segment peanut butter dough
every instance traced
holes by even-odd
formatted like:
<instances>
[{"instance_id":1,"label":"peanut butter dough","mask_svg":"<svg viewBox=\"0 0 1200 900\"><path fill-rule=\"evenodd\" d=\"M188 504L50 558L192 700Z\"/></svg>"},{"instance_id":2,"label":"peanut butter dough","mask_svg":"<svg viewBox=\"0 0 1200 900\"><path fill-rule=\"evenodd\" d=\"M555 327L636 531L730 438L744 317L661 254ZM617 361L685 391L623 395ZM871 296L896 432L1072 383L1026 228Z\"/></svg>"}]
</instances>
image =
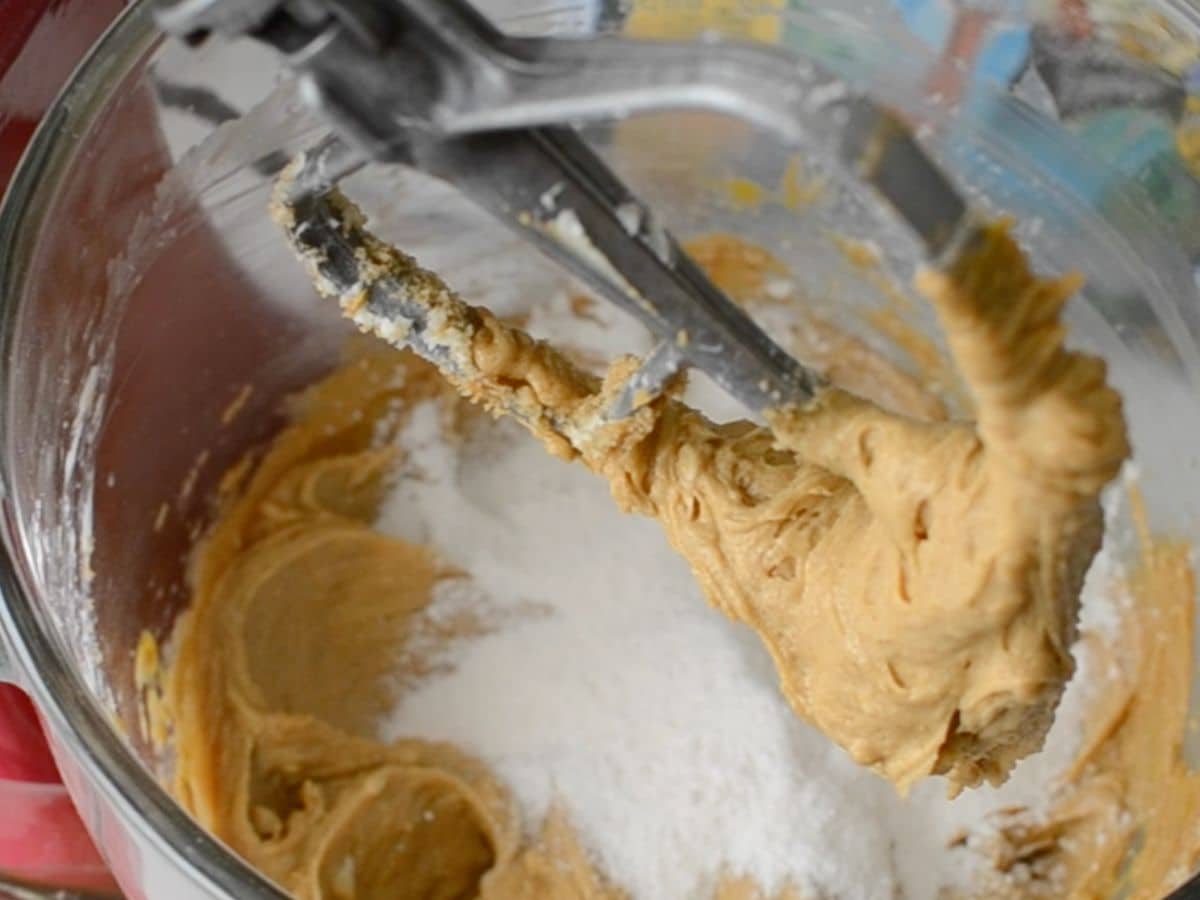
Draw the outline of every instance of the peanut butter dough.
<instances>
[{"instance_id":1,"label":"peanut butter dough","mask_svg":"<svg viewBox=\"0 0 1200 900\"><path fill-rule=\"evenodd\" d=\"M1120 403L1097 360L1064 350L1059 313L1076 283L1036 279L1003 227L995 227L949 273L924 275L920 286L938 311L980 417L975 425L909 419L834 388L809 408L775 412L770 429L743 422L718 426L671 397L652 402L623 422L609 423L602 413L636 361L618 360L602 383L484 310L466 307L433 276L390 248L376 247L377 272L419 283L464 361L454 387L492 410L514 414L556 454L580 460L607 479L622 508L657 517L716 607L757 629L775 661L792 708L902 788L930 773L945 773L956 786L1002 780L1016 760L1040 746L1072 664L1069 655L1082 576L1099 544L1102 524L1097 496L1128 455ZM405 656L400 678L418 678L437 662L431 649L488 627L468 617L448 625L422 615L439 581L459 577L428 548L381 536L370 527L396 456L384 447L414 402L437 397L451 420L462 412L441 376L407 354L370 353L306 394L291 426L256 464L230 474L221 518L196 555L193 607L180 627L167 687L176 754L175 793L206 827L299 898L483 897L492 900L615 900L625 895L592 866L563 814L555 813L528 839L506 790L480 764L453 746L412 739L386 746L373 738L373 726L398 691L395 646L425 648ZM721 884L718 898L759 897L751 880ZM342 298L348 313L364 312L356 298Z\"/></svg>"},{"instance_id":2,"label":"peanut butter dough","mask_svg":"<svg viewBox=\"0 0 1200 900\"><path fill-rule=\"evenodd\" d=\"M386 350L369 356L336 373L303 398L294 424L277 439L246 482L244 469L232 473L226 486L226 510L196 556L193 605L178 629L178 646L166 685L176 753L175 794L203 825L300 900L386 900L483 897L499 900L615 900L624 896L593 870L564 816L551 815L535 841L527 842L509 796L483 766L452 746L412 739L387 746L372 737L376 718L387 710L398 689L396 648L417 646L429 649L486 627L470 618L433 621L422 615L437 581L461 576L442 567L429 549L378 535L371 526L395 454L378 448L418 400L447 395L444 383L431 367ZM408 654L399 665L401 678L424 675L432 657Z\"/></svg>"},{"instance_id":3,"label":"peanut butter dough","mask_svg":"<svg viewBox=\"0 0 1200 900\"><path fill-rule=\"evenodd\" d=\"M837 389L826 389L810 406L773 411L770 429L745 422L717 425L672 397L658 398L624 420L610 421L604 412L638 363L630 358L615 361L603 383L578 369L553 348L461 301L433 274L361 230L363 216L342 198L367 275L354 294L338 298L345 312L366 329L403 347L406 334L370 309L371 283L389 278L425 307L446 357L444 375L465 395L497 414L514 415L556 455L581 461L606 478L621 509L658 518L674 548L687 559L712 604L757 631L776 662L783 690L795 711L903 790L929 774L946 774L953 789L1004 780L1016 761L1041 747L1073 665L1070 656L1083 577L1102 540L1100 492L1116 475L1129 452L1120 396L1108 386L1103 361L1065 349L1061 310L1079 286L1078 279L1039 280L1002 223L984 229L947 272L924 272L917 286L934 305L977 412L976 423L919 423Z\"/></svg>"}]
</instances>

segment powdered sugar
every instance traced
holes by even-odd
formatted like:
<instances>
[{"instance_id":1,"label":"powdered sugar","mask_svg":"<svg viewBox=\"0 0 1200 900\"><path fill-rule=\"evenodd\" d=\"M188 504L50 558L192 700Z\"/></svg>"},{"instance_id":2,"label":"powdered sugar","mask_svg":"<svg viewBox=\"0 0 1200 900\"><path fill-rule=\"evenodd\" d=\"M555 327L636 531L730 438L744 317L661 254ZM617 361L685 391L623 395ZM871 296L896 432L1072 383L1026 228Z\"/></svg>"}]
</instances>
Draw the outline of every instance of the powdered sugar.
<instances>
[{"instance_id":1,"label":"powdered sugar","mask_svg":"<svg viewBox=\"0 0 1200 900\"><path fill-rule=\"evenodd\" d=\"M726 620L704 602L685 563L670 549L655 522L618 513L603 482L582 468L555 461L518 428L505 421L483 427L465 441L443 441L438 412L432 405L416 410L399 440L408 453L405 474L384 507L379 524L383 531L430 544L468 573L483 618L501 624L476 639L456 645L446 668L405 693L383 729L385 737L416 736L449 740L480 756L513 791L532 831L554 802L562 804L604 873L638 899L708 898L721 874L748 874L770 893L790 883L813 895L850 898L932 897L942 885L968 883L978 859L968 848L947 849L951 839L1006 805L1038 806L1075 752L1086 700L1087 664L1070 690L1046 752L1023 763L1005 789L973 791L950 803L937 781L920 785L907 800L794 715L780 696L771 662L751 632ZM1107 573L1089 582L1088 616L1102 627L1112 618ZM462 593L438 598L440 602L462 604Z\"/></svg>"}]
</instances>

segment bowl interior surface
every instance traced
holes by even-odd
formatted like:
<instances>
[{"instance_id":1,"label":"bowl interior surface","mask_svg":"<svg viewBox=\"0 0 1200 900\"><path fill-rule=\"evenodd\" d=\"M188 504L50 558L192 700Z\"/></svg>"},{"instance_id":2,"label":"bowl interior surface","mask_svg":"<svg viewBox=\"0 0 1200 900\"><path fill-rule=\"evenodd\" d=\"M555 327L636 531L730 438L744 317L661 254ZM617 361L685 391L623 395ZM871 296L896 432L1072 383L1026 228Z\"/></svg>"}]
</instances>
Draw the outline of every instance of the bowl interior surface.
<instances>
[{"instance_id":1,"label":"bowl interior surface","mask_svg":"<svg viewBox=\"0 0 1200 900\"><path fill-rule=\"evenodd\" d=\"M112 724L111 741L145 766L132 790L153 793L164 765L144 735L132 653L145 630L165 642L186 602L188 550L212 519L212 497L224 472L281 427L288 397L337 365L349 332L334 309L318 300L266 214L272 152L301 150L322 132L290 89L276 86L275 63L252 48L208 46L194 53L160 44L143 9L126 17L107 60L86 65L59 105L59 136L42 142L6 212L14 236L4 280L4 477L23 596L17 597L48 644L38 666L59 667ZM1068 314L1073 343L1104 354L1125 397L1133 436L1137 477L1152 530L1192 539L1200 522L1200 314L1189 264L1135 186L1114 179L1101 204L1054 178L1053 159L1076 153L1080 170L1104 170L1075 139L997 92L984 90L957 109L927 108L919 87L931 54L908 40L887 67L865 63L888 32L872 25L869 8L783 13L764 6L730 17L725 29L753 39L789 41L936 123L933 146L983 207L1013 213L1040 266L1049 271L1083 270L1090 281ZM902 309L906 331L879 331L880 315L894 315L919 260L907 233L812 146L787 147L741 123L703 113L668 113L593 129L588 135L681 237L724 231L758 242L788 264L803 310L867 341L902 366L914 367L914 340L943 348L935 319L918 299ZM563 286L562 274L445 186L412 172L371 169L348 182L348 192L367 207L378 231L439 272L471 301L511 309ZM234 97L248 118L220 126L165 102L164 84L197 83ZM583 19L536 21L509 7L509 22L530 30L587 28ZM872 242L883 265L863 267L845 252L844 238ZM1134 552L1132 520L1123 512L1109 537L1118 552Z\"/></svg>"}]
</instances>

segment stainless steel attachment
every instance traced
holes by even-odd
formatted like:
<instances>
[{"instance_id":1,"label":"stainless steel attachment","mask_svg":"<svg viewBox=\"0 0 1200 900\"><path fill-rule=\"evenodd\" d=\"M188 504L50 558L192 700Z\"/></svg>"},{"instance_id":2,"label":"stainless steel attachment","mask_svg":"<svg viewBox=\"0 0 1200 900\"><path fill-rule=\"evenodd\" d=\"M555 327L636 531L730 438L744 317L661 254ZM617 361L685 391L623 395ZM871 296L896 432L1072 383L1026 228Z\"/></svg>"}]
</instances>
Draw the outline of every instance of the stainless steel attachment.
<instances>
[{"instance_id":1,"label":"stainless steel attachment","mask_svg":"<svg viewBox=\"0 0 1200 900\"><path fill-rule=\"evenodd\" d=\"M968 209L956 190L924 152L905 123L810 64L759 45L644 42L611 37L591 40L519 39L504 35L462 0L391 0L384 4L349 0L177 0L160 4L157 17L165 29L193 43L215 35L256 37L281 51L301 81L302 92L332 123L334 136L310 152L290 192L295 201L324 192L369 160L406 164L446 180L612 302L642 321L659 341L611 412L621 417L656 395L685 367L699 368L752 411L806 402L820 389L823 380L783 350L700 270L661 223L577 133L571 125L651 110L694 108L723 111L765 127L783 139L825 133L849 165L889 200L938 260L958 246ZM324 249L332 259L341 251L333 245Z\"/></svg>"}]
</instances>

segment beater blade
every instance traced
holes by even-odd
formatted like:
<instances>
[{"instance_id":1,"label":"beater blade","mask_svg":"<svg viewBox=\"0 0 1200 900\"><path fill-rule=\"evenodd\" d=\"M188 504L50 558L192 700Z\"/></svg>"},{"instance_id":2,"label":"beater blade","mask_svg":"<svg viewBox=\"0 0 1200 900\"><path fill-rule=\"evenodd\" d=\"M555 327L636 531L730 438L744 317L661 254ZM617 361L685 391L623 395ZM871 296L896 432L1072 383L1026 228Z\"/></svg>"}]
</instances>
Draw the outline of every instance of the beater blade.
<instances>
[{"instance_id":1,"label":"beater blade","mask_svg":"<svg viewBox=\"0 0 1200 900\"><path fill-rule=\"evenodd\" d=\"M766 128L786 142L817 134L842 142L833 148L917 230L935 261L953 250L968 210L955 190L901 122L815 66L777 48L732 42L708 45L601 38L589 40L519 39L502 34L463 0L394 0L370 4L335 0L162 0L158 19L169 31L194 41L211 32L255 37L281 50L301 80L302 93L332 122L337 136L309 153L286 187L295 243L319 234L331 239L325 255L339 263L322 276L354 284L353 249L338 243L357 232L338 227L338 206L318 199L367 160L406 164L450 183L607 299L638 318L659 342L611 410L618 418L658 395L687 367L702 370L752 412L808 402L824 381L780 347L706 276L659 221L573 129L563 124L598 121L641 111L688 108L725 112ZM422 331L420 310L396 301L386 305L417 341Z\"/></svg>"}]
</instances>

